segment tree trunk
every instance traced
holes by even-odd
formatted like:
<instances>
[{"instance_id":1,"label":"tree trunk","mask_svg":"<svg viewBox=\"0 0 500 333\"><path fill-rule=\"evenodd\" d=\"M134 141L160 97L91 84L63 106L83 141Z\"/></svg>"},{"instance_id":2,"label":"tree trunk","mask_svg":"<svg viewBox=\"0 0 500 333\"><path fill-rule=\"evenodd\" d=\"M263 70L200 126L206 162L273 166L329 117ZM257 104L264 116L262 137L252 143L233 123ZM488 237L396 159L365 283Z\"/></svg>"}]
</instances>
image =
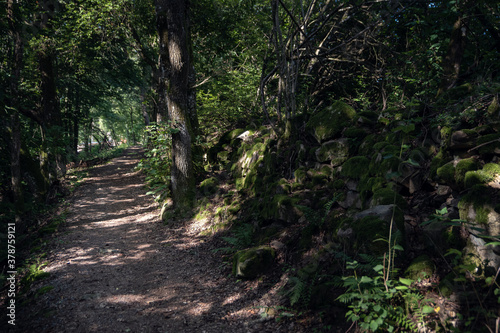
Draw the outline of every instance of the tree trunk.
<instances>
[{"instance_id":1,"label":"tree trunk","mask_svg":"<svg viewBox=\"0 0 500 333\"><path fill-rule=\"evenodd\" d=\"M192 63L189 50L189 30L188 1L182 0L156 0L157 27L160 41L160 58L161 90L165 92L164 99L160 97L160 114L164 114L165 108L174 129L172 136L172 161L171 174L172 196L175 210L180 213L193 207L195 196L195 185L192 156L192 144L194 137L192 126L192 116L189 109L189 79Z\"/></svg>"},{"instance_id":2,"label":"tree trunk","mask_svg":"<svg viewBox=\"0 0 500 333\"><path fill-rule=\"evenodd\" d=\"M55 72L53 63L54 53L53 47L49 42L43 41L37 52L39 69L41 76L41 81L40 85L41 93L41 104L40 117L42 121L41 127L42 135L42 150L40 158L41 169L49 185L53 182L57 180L59 174L64 175L66 171L64 158L62 152L65 150L64 137L61 132L63 131L62 120L57 94L55 78ZM46 0L40 3L41 17L38 23L42 31L50 29L50 20L52 15L55 11L53 1Z\"/></svg>"},{"instance_id":3,"label":"tree trunk","mask_svg":"<svg viewBox=\"0 0 500 333\"><path fill-rule=\"evenodd\" d=\"M21 184L21 167L20 162L21 140L20 121L18 111L20 104L19 97L19 86L21 71L23 60L23 46L22 37L16 23L16 8L13 0L8 0L7 5L7 12L9 27L9 33L13 43L12 49L10 87L10 96L9 100L10 104L10 135L11 133L10 150L11 182L15 211L15 217L16 223L21 221L20 217L24 209L24 202Z\"/></svg>"},{"instance_id":4,"label":"tree trunk","mask_svg":"<svg viewBox=\"0 0 500 333\"><path fill-rule=\"evenodd\" d=\"M460 16L454 24L451 35L447 54L444 60L443 69L444 73L438 93L438 95L454 87L457 83L459 77L461 64L466 42L466 28L462 18Z\"/></svg>"}]
</instances>

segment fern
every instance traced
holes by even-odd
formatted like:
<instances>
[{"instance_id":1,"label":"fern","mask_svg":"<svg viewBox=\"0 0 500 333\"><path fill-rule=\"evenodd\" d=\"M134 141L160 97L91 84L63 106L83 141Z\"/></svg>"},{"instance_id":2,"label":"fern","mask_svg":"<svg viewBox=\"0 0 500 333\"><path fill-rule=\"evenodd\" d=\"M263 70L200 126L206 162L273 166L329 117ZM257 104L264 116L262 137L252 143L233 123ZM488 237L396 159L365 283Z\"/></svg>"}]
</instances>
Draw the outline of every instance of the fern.
<instances>
[{"instance_id":1,"label":"fern","mask_svg":"<svg viewBox=\"0 0 500 333\"><path fill-rule=\"evenodd\" d=\"M293 286L288 293L290 299L290 303L292 306L298 303L301 298L302 298L305 291L307 289L305 281L298 277L290 277L288 282L293 284Z\"/></svg>"},{"instance_id":2,"label":"fern","mask_svg":"<svg viewBox=\"0 0 500 333\"><path fill-rule=\"evenodd\" d=\"M252 225L248 224L242 224L234 228L232 237L222 237L222 239L237 249L246 248L252 244L254 230Z\"/></svg>"}]
</instances>

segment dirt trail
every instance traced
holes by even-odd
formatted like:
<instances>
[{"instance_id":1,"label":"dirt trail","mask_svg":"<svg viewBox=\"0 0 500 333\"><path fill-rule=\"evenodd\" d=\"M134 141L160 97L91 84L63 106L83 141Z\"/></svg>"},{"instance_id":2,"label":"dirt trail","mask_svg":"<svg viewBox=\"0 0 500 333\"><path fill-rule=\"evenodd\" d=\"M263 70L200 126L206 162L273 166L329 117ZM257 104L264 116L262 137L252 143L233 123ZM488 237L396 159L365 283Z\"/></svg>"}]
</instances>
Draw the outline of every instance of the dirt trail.
<instances>
[{"instance_id":1,"label":"dirt trail","mask_svg":"<svg viewBox=\"0 0 500 333\"><path fill-rule=\"evenodd\" d=\"M145 193L143 175L133 170L142 153L141 148L131 148L126 151L124 156L90 170L90 176L75 192L70 201L67 223L53 238L47 266L43 270L51 273L50 277L34 284L33 289L51 285L55 288L19 310L17 332L218 332L287 332L296 331L291 323L278 327L274 321L262 321L253 307L267 290L257 282L253 286L254 290L249 291L249 284L235 282L234 278L228 278L228 267L212 252L213 246L190 229L189 223L173 228L166 228L158 217L158 207Z\"/></svg>"}]
</instances>

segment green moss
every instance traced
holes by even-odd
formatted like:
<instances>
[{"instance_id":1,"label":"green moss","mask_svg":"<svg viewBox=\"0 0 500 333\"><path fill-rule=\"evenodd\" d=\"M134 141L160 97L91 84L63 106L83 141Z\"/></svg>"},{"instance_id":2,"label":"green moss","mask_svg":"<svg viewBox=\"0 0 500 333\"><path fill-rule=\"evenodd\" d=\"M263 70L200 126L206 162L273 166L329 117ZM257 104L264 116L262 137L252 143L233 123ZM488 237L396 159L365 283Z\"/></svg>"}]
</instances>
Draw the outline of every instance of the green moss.
<instances>
[{"instance_id":1,"label":"green moss","mask_svg":"<svg viewBox=\"0 0 500 333\"><path fill-rule=\"evenodd\" d=\"M496 204L495 199L495 190L487 186L481 185L474 185L467 194L462 197L458 205L459 210L460 214L460 218L464 220L469 220L469 211L472 207L476 214L476 220L471 222L476 222L482 224L488 224L488 216L494 208Z\"/></svg>"},{"instance_id":2,"label":"green moss","mask_svg":"<svg viewBox=\"0 0 500 333\"><path fill-rule=\"evenodd\" d=\"M385 205L396 204L396 206L403 210L407 207L407 201L399 194L393 191L392 189L385 187L386 188L381 188L374 191L372 199L372 206L381 205Z\"/></svg>"},{"instance_id":3,"label":"green moss","mask_svg":"<svg viewBox=\"0 0 500 333\"><path fill-rule=\"evenodd\" d=\"M320 143L333 138L342 132L341 131L351 123L356 116L356 113L354 109L345 103L340 101L335 101L331 106L319 112L312 116L306 125L306 128Z\"/></svg>"},{"instance_id":4,"label":"green moss","mask_svg":"<svg viewBox=\"0 0 500 333\"><path fill-rule=\"evenodd\" d=\"M469 171L465 174L464 181L464 187L467 189L479 184L486 184L491 179L480 170L478 171Z\"/></svg>"},{"instance_id":5,"label":"green moss","mask_svg":"<svg viewBox=\"0 0 500 333\"><path fill-rule=\"evenodd\" d=\"M360 179L369 172L367 166L371 162L364 156L356 156L349 159L342 165L342 169L341 174L346 177L354 179Z\"/></svg>"},{"instance_id":6,"label":"green moss","mask_svg":"<svg viewBox=\"0 0 500 333\"><path fill-rule=\"evenodd\" d=\"M434 274L435 270L435 265L433 261L426 255L421 255L413 260L412 262L408 267L405 272L406 277L411 279L416 280L420 278L429 278Z\"/></svg>"},{"instance_id":7,"label":"green moss","mask_svg":"<svg viewBox=\"0 0 500 333\"><path fill-rule=\"evenodd\" d=\"M207 195L214 194L217 190L218 182L217 178L213 177L206 179L201 182L199 187L202 194Z\"/></svg>"},{"instance_id":8,"label":"green moss","mask_svg":"<svg viewBox=\"0 0 500 333\"><path fill-rule=\"evenodd\" d=\"M470 188L475 185L482 184L486 184L491 181L495 179L496 175L500 175L500 165L493 163L488 163L480 170L474 171L470 171L466 172L464 179L464 184L465 188Z\"/></svg>"},{"instance_id":9,"label":"green moss","mask_svg":"<svg viewBox=\"0 0 500 333\"><path fill-rule=\"evenodd\" d=\"M341 164L346 161L349 156L349 145L347 139L337 139L339 140L328 141L321 145L322 146L315 151L316 160L320 162L330 162L332 166L337 166Z\"/></svg>"},{"instance_id":10,"label":"green moss","mask_svg":"<svg viewBox=\"0 0 500 333\"><path fill-rule=\"evenodd\" d=\"M356 139L360 140L367 136L368 132L367 134L366 130L354 127L353 127L346 129L343 134L343 136L347 138Z\"/></svg>"},{"instance_id":11,"label":"green moss","mask_svg":"<svg viewBox=\"0 0 500 333\"><path fill-rule=\"evenodd\" d=\"M455 183L455 167L452 162L450 162L438 168L436 172L438 177L446 183L450 185L454 185Z\"/></svg>"},{"instance_id":12,"label":"green moss","mask_svg":"<svg viewBox=\"0 0 500 333\"><path fill-rule=\"evenodd\" d=\"M275 250L268 246L261 246L257 247L240 251L235 254L233 258L233 274L237 276L242 278L251 279L256 277L260 275L267 269L271 266L275 256Z\"/></svg>"},{"instance_id":13,"label":"green moss","mask_svg":"<svg viewBox=\"0 0 500 333\"><path fill-rule=\"evenodd\" d=\"M446 156L443 149L441 149L432 160L429 169L430 177L434 179L437 174L437 169L441 167L452 160L451 159L450 157Z\"/></svg>"},{"instance_id":14,"label":"green moss","mask_svg":"<svg viewBox=\"0 0 500 333\"><path fill-rule=\"evenodd\" d=\"M498 100L498 96L495 96L492 101L488 107L487 112L490 117L497 117L500 109L499 101Z\"/></svg>"},{"instance_id":15,"label":"green moss","mask_svg":"<svg viewBox=\"0 0 500 333\"><path fill-rule=\"evenodd\" d=\"M484 143L492 142L483 146L479 147L478 151L480 155L493 154L499 149L500 149L500 133L492 133L494 134L489 134L481 136L477 141L477 145L486 144Z\"/></svg>"},{"instance_id":16,"label":"green moss","mask_svg":"<svg viewBox=\"0 0 500 333\"><path fill-rule=\"evenodd\" d=\"M306 170L304 167L300 167L294 171L294 178L296 183L303 184L306 182L307 176Z\"/></svg>"},{"instance_id":17,"label":"green moss","mask_svg":"<svg viewBox=\"0 0 500 333\"><path fill-rule=\"evenodd\" d=\"M396 155L389 153L378 153L373 156L370 162L369 167L369 174L372 176L384 176L388 173L390 173L398 170L400 165L401 161Z\"/></svg>"},{"instance_id":18,"label":"green moss","mask_svg":"<svg viewBox=\"0 0 500 333\"><path fill-rule=\"evenodd\" d=\"M463 184L466 172L476 170L479 168L479 164L477 160L473 158L465 158L467 159L463 159L458 162L455 168L455 182L460 185Z\"/></svg>"},{"instance_id":19,"label":"green moss","mask_svg":"<svg viewBox=\"0 0 500 333\"><path fill-rule=\"evenodd\" d=\"M373 152L373 147L375 143L377 138L376 137L374 134L370 134L363 140L358 149L360 155L370 156Z\"/></svg>"}]
</instances>

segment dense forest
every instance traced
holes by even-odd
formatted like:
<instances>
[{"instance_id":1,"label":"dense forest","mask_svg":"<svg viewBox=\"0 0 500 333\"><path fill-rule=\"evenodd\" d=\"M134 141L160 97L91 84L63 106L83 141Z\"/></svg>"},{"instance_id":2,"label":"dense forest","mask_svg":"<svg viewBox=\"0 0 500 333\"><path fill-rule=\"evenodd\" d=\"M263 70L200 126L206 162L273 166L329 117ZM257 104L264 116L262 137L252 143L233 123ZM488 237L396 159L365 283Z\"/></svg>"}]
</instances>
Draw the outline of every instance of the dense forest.
<instances>
[{"instance_id":1,"label":"dense forest","mask_svg":"<svg viewBox=\"0 0 500 333\"><path fill-rule=\"evenodd\" d=\"M379 0L191 0L3 0L0 9L0 105L0 253L2 286L6 284L13 225L16 246L29 252L36 240L55 224L45 219L71 192L67 180L81 170L106 161L122 147L142 145L146 152L138 167L145 176L148 195L158 203L165 229L187 219L205 223L201 236L219 241L217 253L232 270L231 278L246 281L275 278L285 281L272 316L278 320L297 321L304 315L319 318L323 326L318 332L336 331L337 327L365 332L499 332L500 324L500 4L495 0ZM22 270L22 258L16 258L20 274L30 274Z\"/></svg>"}]
</instances>

